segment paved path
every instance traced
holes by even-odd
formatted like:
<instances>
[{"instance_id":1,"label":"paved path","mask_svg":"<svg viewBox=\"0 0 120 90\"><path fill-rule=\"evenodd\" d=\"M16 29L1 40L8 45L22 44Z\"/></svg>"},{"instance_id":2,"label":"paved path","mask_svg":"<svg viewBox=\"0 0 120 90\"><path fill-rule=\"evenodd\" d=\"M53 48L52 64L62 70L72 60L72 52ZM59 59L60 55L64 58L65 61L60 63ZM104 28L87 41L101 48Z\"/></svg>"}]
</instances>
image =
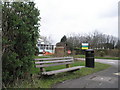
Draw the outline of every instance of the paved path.
<instances>
[{"instance_id":1,"label":"paved path","mask_svg":"<svg viewBox=\"0 0 120 90\"><path fill-rule=\"evenodd\" d=\"M95 59L96 62L99 62L109 64L113 66L105 70L89 75L76 79L70 80L65 81L54 86L52 87L55 88L118 88L118 60L109 60L99 59Z\"/></svg>"}]
</instances>

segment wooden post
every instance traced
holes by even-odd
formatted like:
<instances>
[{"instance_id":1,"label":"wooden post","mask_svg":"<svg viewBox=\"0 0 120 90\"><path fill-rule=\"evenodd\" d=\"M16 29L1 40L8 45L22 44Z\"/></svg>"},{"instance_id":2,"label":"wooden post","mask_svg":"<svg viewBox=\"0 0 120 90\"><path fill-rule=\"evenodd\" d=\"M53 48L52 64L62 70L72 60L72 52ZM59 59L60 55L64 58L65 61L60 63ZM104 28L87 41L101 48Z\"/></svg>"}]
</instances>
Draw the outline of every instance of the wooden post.
<instances>
[{"instance_id":1,"label":"wooden post","mask_svg":"<svg viewBox=\"0 0 120 90\"><path fill-rule=\"evenodd\" d=\"M40 69L40 72L45 72L45 70L42 66Z\"/></svg>"},{"instance_id":2,"label":"wooden post","mask_svg":"<svg viewBox=\"0 0 120 90\"><path fill-rule=\"evenodd\" d=\"M70 68L70 64L66 64L66 68Z\"/></svg>"},{"instance_id":3,"label":"wooden post","mask_svg":"<svg viewBox=\"0 0 120 90\"><path fill-rule=\"evenodd\" d=\"M40 68L40 72L45 72L45 68L41 67ZM43 61L42 59L41 61ZM40 65L42 65L41 63Z\"/></svg>"}]
</instances>

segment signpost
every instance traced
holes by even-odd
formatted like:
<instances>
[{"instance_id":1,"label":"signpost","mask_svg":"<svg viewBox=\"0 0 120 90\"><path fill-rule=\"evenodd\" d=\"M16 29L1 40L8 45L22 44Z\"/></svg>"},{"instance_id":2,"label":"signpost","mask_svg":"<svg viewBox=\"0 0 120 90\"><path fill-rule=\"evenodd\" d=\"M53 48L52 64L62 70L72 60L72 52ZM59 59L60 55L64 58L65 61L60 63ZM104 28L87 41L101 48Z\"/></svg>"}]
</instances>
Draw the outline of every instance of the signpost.
<instances>
[{"instance_id":1,"label":"signpost","mask_svg":"<svg viewBox=\"0 0 120 90\"><path fill-rule=\"evenodd\" d=\"M82 50L84 50L88 49L88 43L82 43Z\"/></svg>"},{"instance_id":2,"label":"signpost","mask_svg":"<svg viewBox=\"0 0 120 90\"><path fill-rule=\"evenodd\" d=\"M68 54L71 54L71 52L72 51L68 50Z\"/></svg>"}]
</instances>

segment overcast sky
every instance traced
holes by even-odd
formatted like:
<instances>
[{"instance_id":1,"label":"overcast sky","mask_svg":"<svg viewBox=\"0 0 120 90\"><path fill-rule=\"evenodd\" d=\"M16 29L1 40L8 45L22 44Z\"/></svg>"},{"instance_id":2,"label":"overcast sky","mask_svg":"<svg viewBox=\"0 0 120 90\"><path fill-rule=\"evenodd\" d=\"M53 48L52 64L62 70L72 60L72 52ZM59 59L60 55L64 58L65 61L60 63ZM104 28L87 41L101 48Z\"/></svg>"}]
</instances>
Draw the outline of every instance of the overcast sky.
<instances>
[{"instance_id":1,"label":"overcast sky","mask_svg":"<svg viewBox=\"0 0 120 90\"><path fill-rule=\"evenodd\" d=\"M40 23L41 25L40 30L40 34L43 36L51 36L51 38L55 41L52 43L56 44L55 43L59 42L63 35L66 35L70 33L81 33L79 34L85 33L92 32L96 30L100 31L102 33L111 35L116 36L118 36L118 1L120 0L34 0L36 4L36 6L40 11L40 17L42 18Z\"/></svg>"}]
</instances>

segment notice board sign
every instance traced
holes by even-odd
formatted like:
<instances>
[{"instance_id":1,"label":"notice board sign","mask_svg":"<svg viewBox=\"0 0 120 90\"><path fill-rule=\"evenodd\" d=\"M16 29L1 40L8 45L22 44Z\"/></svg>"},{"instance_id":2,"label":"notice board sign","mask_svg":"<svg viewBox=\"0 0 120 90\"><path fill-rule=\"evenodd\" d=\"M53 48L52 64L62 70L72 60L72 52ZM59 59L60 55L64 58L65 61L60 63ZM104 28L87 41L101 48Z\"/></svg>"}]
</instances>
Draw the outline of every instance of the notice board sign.
<instances>
[{"instance_id":1,"label":"notice board sign","mask_svg":"<svg viewBox=\"0 0 120 90\"><path fill-rule=\"evenodd\" d=\"M82 43L82 50L84 50L88 49L88 43Z\"/></svg>"}]
</instances>

